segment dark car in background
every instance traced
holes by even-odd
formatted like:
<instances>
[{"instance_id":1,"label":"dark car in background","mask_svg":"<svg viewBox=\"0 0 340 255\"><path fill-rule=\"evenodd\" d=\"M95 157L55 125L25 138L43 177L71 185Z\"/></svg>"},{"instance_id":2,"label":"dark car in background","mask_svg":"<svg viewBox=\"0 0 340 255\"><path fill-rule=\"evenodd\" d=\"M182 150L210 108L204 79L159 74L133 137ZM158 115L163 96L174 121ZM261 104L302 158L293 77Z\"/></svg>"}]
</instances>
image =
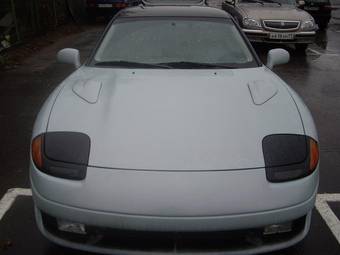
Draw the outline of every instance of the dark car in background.
<instances>
[{"instance_id":1,"label":"dark car in background","mask_svg":"<svg viewBox=\"0 0 340 255\"><path fill-rule=\"evenodd\" d=\"M137 5L142 1L138 0L87 0L87 9L88 15L90 19L94 19L98 16L104 16L109 17L113 16L116 12L124 8Z\"/></svg>"},{"instance_id":2,"label":"dark car in background","mask_svg":"<svg viewBox=\"0 0 340 255\"><path fill-rule=\"evenodd\" d=\"M320 30L321 29L325 29L327 27L331 17L332 6L330 2L330 0L304 0L305 4L304 5L300 5L300 8L306 11L312 15L315 21L318 25Z\"/></svg>"}]
</instances>

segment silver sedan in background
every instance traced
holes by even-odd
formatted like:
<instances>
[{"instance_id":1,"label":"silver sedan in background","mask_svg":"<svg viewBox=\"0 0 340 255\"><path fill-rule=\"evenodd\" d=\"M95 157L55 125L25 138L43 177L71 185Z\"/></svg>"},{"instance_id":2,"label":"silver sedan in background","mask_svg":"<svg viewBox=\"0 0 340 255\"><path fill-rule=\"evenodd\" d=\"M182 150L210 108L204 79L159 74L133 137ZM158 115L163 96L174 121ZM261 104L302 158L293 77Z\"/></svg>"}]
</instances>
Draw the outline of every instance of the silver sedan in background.
<instances>
[{"instance_id":1,"label":"silver sedan in background","mask_svg":"<svg viewBox=\"0 0 340 255\"><path fill-rule=\"evenodd\" d=\"M313 43L315 39L317 27L313 17L305 11L299 8L295 0L225 0L222 5L223 9L231 14L237 21L251 42L290 44L294 44L297 50L302 51L306 50L309 44Z\"/></svg>"}]
</instances>

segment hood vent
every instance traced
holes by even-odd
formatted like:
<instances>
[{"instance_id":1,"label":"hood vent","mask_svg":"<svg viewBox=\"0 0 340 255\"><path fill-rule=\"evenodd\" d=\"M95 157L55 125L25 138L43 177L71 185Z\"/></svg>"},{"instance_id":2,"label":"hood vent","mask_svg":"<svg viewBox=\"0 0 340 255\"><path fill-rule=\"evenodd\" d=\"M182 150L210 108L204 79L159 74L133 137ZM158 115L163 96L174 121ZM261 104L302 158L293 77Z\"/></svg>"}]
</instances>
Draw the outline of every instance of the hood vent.
<instances>
[{"instance_id":1,"label":"hood vent","mask_svg":"<svg viewBox=\"0 0 340 255\"><path fill-rule=\"evenodd\" d=\"M248 83L248 85L250 92L252 98L255 105L261 105L268 101L276 95L278 91L277 87L271 83L267 82L269 81L264 81L258 80L256 81L252 81Z\"/></svg>"},{"instance_id":2,"label":"hood vent","mask_svg":"<svg viewBox=\"0 0 340 255\"><path fill-rule=\"evenodd\" d=\"M74 93L87 102L91 104L95 104L98 100L100 91L102 86L102 83L97 81L91 80L79 80L74 84L72 89Z\"/></svg>"}]
</instances>

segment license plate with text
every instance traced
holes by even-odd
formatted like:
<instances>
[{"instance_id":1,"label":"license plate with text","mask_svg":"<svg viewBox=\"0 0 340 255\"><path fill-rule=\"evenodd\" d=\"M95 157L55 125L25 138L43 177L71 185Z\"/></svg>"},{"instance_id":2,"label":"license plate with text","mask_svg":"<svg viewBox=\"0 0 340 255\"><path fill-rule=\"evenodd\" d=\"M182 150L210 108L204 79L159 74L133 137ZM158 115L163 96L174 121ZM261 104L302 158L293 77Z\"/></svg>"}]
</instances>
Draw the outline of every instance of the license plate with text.
<instances>
[{"instance_id":1,"label":"license plate with text","mask_svg":"<svg viewBox=\"0 0 340 255\"><path fill-rule=\"evenodd\" d=\"M270 33L269 36L270 39L279 40L293 40L295 37L296 36L292 33Z\"/></svg>"}]
</instances>

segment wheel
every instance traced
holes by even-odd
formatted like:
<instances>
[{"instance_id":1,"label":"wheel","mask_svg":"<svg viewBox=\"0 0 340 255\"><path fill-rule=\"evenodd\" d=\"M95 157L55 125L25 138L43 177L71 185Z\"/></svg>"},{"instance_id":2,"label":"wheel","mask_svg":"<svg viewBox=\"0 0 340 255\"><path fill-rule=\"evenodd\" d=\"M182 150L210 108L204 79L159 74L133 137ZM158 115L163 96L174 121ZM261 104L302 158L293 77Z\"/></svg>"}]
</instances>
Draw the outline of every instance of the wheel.
<instances>
[{"instance_id":1,"label":"wheel","mask_svg":"<svg viewBox=\"0 0 340 255\"><path fill-rule=\"evenodd\" d=\"M295 44L296 51L303 53L305 52L308 46L308 44Z\"/></svg>"}]
</instances>

